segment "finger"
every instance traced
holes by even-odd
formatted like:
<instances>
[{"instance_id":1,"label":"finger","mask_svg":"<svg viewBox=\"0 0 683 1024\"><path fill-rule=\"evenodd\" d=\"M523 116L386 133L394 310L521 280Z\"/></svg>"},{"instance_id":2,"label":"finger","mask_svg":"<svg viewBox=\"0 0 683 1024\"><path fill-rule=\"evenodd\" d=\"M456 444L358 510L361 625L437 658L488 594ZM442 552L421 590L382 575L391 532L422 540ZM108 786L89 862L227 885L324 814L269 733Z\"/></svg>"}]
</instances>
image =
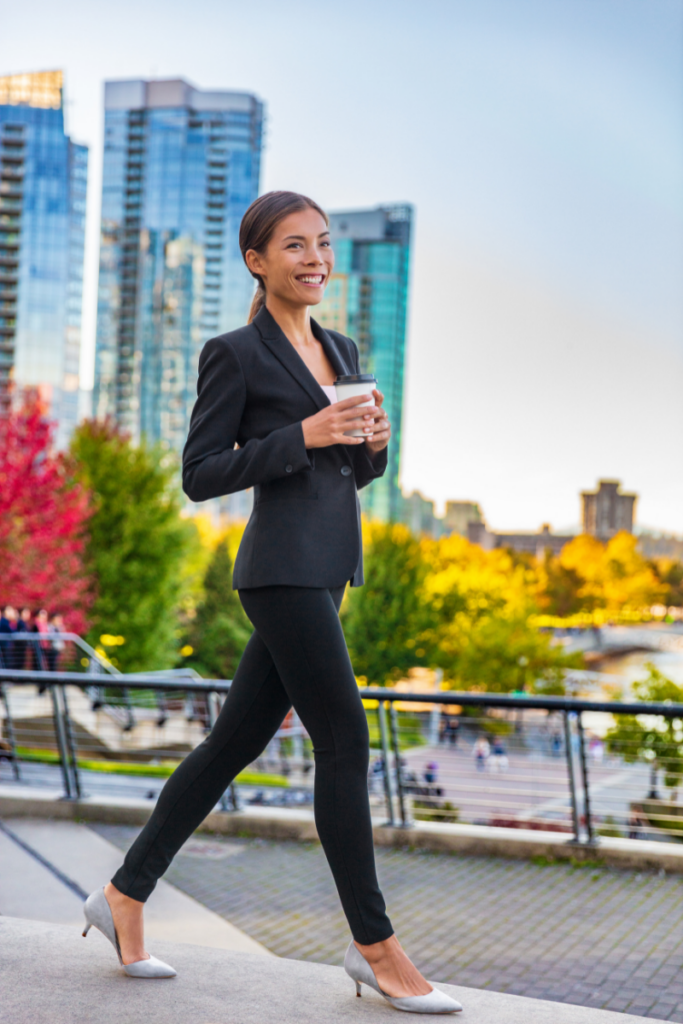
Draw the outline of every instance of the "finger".
<instances>
[{"instance_id":1,"label":"finger","mask_svg":"<svg viewBox=\"0 0 683 1024\"><path fill-rule=\"evenodd\" d=\"M345 418L335 425L336 432L343 433L350 430L364 429L368 428L371 430L375 429L372 424L359 417L360 418Z\"/></svg>"},{"instance_id":2,"label":"finger","mask_svg":"<svg viewBox=\"0 0 683 1024\"><path fill-rule=\"evenodd\" d=\"M374 396L370 393L365 395L355 396L334 404L332 408L342 411L372 401Z\"/></svg>"},{"instance_id":3,"label":"finger","mask_svg":"<svg viewBox=\"0 0 683 1024\"><path fill-rule=\"evenodd\" d=\"M344 421L358 417L373 417L381 412L376 406L368 406L360 409L356 406L345 409L339 409L339 405L334 407L338 412L339 417Z\"/></svg>"},{"instance_id":4,"label":"finger","mask_svg":"<svg viewBox=\"0 0 683 1024\"><path fill-rule=\"evenodd\" d=\"M384 394L377 389L374 389L372 393L378 405L382 404L384 400Z\"/></svg>"}]
</instances>

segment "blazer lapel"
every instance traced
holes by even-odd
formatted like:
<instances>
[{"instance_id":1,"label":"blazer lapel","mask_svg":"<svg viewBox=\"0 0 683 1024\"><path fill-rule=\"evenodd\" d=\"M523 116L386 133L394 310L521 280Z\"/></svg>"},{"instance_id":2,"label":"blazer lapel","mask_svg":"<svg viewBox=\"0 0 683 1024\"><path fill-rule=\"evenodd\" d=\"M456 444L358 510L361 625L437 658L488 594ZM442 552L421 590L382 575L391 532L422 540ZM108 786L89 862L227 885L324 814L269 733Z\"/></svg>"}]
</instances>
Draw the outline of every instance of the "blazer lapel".
<instances>
[{"instance_id":1,"label":"blazer lapel","mask_svg":"<svg viewBox=\"0 0 683 1024\"><path fill-rule=\"evenodd\" d=\"M355 372L354 368L349 366L345 360L344 356L333 339L315 320L311 319L311 325L314 336L321 342L326 355L337 375L347 375Z\"/></svg>"},{"instance_id":2,"label":"blazer lapel","mask_svg":"<svg viewBox=\"0 0 683 1024\"><path fill-rule=\"evenodd\" d=\"M305 390L320 411L329 404L325 394L296 350L267 309L263 307L253 320L265 344L299 385ZM347 365L332 338L312 319L312 329L315 336L321 343L328 358L336 374L345 374L354 372Z\"/></svg>"}]
</instances>

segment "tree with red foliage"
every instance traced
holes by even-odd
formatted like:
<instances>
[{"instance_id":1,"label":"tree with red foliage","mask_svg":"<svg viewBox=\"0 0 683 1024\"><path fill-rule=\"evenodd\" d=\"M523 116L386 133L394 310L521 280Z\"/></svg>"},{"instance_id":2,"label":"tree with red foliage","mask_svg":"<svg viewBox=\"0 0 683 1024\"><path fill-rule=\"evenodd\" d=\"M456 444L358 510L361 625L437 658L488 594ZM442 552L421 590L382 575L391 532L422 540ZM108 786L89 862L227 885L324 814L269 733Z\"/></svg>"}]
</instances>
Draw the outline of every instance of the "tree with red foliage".
<instances>
[{"instance_id":1,"label":"tree with red foliage","mask_svg":"<svg viewBox=\"0 0 683 1024\"><path fill-rule=\"evenodd\" d=\"M68 630L83 634L88 626L88 610L94 598L92 581L84 567L85 528L91 513L89 493L82 483L75 481L66 455L52 451L54 426L48 419L46 407L36 394L27 394L22 405L0 416L0 603L62 612Z\"/></svg>"}]
</instances>

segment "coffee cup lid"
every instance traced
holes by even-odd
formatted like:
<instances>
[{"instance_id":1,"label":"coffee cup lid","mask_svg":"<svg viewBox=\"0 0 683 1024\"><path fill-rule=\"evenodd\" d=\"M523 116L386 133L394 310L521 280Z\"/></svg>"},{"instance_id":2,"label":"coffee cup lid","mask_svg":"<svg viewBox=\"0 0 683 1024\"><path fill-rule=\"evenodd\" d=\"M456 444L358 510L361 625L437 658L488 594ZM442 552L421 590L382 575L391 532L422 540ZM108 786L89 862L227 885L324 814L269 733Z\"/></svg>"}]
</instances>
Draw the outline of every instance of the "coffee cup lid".
<instances>
[{"instance_id":1,"label":"coffee cup lid","mask_svg":"<svg viewBox=\"0 0 683 1024\"><path fill-rule=\"evenodd\" d=\"M345 384L368 383L376 383L376 377L372 374L352 374L350 375L340 375L336 377L335 384Z\"/></svg>"}]
</instances>

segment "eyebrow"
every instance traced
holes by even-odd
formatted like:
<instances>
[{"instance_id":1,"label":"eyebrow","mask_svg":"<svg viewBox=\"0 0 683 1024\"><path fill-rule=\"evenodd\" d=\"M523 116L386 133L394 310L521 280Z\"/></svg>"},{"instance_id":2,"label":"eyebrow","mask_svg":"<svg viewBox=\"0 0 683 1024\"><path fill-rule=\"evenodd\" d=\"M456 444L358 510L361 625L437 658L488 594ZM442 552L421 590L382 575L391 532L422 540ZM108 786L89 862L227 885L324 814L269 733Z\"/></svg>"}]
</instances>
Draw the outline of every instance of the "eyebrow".
<instances>
[{"instance_id":1,"label":"eyebrow","mask_svg":"<svg viewBox=\"0 0 683 1024\"><path fill-rule=\"evenodd\" d=\"M305 236L297 235L291 235L286 237L282 240L305 240ZM321 233L316 237L320 238L330 234L329 230L328 230Z\"/></svg>"}]
</instances>

